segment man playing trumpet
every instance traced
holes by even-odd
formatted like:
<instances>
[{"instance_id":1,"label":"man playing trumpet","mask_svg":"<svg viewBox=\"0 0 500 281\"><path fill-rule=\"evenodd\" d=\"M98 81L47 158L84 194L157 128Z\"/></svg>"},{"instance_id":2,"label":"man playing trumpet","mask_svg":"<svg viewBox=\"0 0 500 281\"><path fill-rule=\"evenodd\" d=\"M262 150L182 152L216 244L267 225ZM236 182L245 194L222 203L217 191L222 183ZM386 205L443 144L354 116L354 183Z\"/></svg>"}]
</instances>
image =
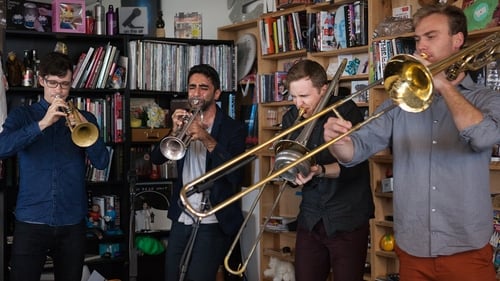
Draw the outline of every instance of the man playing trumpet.
<instances>
[{"instance_id":1,"label":"man playing trumpet","mask_svg":"<svg viewBox=\"0 0 500 281\"><path fill-rule=\"evenodd\" d=\"M179 194L184 184L189 183L212 169L226 162L245 151L245 130L243 124L235 121L222 111L216 104L221 94L219 75L214 68L205 64L193 66L190 70L188 76L188 99L203 99L203 105L200 113L185 131L190 135L190 142L184 157L177 161L179 175L174 184L172 195L172 203L168 212L168 217L173 221L166 253L166 281L177 281L185 275L186 280L199 281L214 281L219 267L223 262L224 256L232 242L232 238L238 231L243 219L241 208L240 204L232 204L220 211L199 221L180 207ZM200 208L200 212L208 204L215 205L232 196L241 189L242 175L241 170L237 170L226 175L215 181L214 186L205 192L196 193L188 198L191 204ZM172 131L177 131L185 124L184 116L190 113L183 109L177 109L172 113L173 126ZM179 269L185 265L182 257L190 242L190 237L194 227L197 227L197 234L195 238L191 256L186 269ZM153 164L162 164L168 160L162 153L159 145L150 153Z\"/></svg>"},{"instance_id":2,"label":"man playing trumpet","mask_svg":"<svg viewBox=\"0 0 500 281\"><path fill-rule=\"evenodd\" d=\"M85 183L86 157L96 169L106 169L109 159L109 155L102 138L98 138L94 143L87 147L79 147L72 140L72 133L67 124L67 116L70 123L75 121L65 111L68 107L66 100L70 92L73 64L67 56L56 52L44 56L40 63L39 83L43 88L43 98L38 102L30 105L14 108L8 116L3 126L3 130L0 134L0 159L16 155L19 165L19 189L15 213L16 218L12 251L10 281L39 281L47 255L51 255L54 262L55 280L80 280L83 268L86 243L86 225L85 221L88 211L86 187ZM96 117L89 112L76 112L81 120L97 126Z\"/></svg>"}]
</instances>

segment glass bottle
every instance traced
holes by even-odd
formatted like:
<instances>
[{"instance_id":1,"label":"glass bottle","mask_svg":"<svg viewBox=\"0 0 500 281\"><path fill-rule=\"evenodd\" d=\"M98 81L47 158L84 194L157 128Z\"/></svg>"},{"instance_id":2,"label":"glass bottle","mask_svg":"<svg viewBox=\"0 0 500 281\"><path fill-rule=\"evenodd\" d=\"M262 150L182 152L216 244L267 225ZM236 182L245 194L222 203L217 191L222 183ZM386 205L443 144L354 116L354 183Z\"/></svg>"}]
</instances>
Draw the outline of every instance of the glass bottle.
<instances>
[{"instance_id":1,"label":"glass bottle","mask_svg":"<svg viewBox=\"0 0 500 281\"><path fill-rule=\"evenodd\" d=\"M156 37L163 38L165 37L165 23L163 19L163 14L161 10L158 12L158 16L156 22Z\"/></svg>"},{"instance_id":2,"label":"glass bottle","mask_svg":"<svg viewBox=\"0 0 500 281\"><path fill-rule=\"evenodd\" d=\"M22 86L27 87L32 87L33 83L33 74L32 61L31 57L32 55L29 50L24 50L24 60L23 58L24 69L22 82Z\"/></svg>"}]
</instances>

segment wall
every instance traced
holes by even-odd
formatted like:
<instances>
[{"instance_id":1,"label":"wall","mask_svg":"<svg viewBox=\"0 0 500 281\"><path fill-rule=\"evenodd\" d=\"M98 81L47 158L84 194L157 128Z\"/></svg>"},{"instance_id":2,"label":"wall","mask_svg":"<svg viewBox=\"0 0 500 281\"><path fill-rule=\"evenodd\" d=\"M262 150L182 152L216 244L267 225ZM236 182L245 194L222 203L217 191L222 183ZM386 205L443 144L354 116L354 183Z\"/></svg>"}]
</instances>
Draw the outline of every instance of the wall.
<instances>
[{"instance_id":1,"label":"wall","mask_svg":"<svg viewBox=\"0 0 500 281\"><path fill-rule=\"evenodd\" d=\"M161 5L164 16L167 37L173 37L174 23L174 17L176 12L198 12L202 13L203 21L203 39L217 39L217 27L232 24L228 16L229 12L227 5L228 0L161 0ZM121 0L103 0L102 3L106 11L109 4L115 7L121 7ZM94 0L86 1L87 10L92 10L97 1ZM50 3L53 1L47 0L36 0L39 2Z\"/></svg>"},{"instance_id":2,"label":"wall","mask_svg":"<svg viewBox=\"0 0 500 281\"><path fill-rule=\"evenodd\" d=\"M202 31L203 39L217 39L217 28L220 26L227 25L231 23L228 17L229 10L227 6L227 0L161 0L161 8L163 12L166 29L166 37L173 37L174 23L174 17L176 12L198 12L202 14L203 24Z\"/></svg>"}]
</instances>

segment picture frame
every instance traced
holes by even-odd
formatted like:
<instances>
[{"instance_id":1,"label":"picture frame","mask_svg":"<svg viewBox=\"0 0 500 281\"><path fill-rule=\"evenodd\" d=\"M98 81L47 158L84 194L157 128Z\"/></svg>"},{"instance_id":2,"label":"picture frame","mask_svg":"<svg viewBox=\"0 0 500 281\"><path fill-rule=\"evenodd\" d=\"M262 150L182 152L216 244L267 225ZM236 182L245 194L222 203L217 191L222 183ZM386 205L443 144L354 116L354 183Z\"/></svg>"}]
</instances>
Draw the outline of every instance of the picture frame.
<instances>
[{"instance_id":1,"label":"picture frame","mask_svg":"<svg viewBox=\"0 0 500 281\"><path fill-rule=\"evenodd\" d=\"M85 5L85 1L81 0L56 0L52 2L52 31L55 32L80 33L85 33L85 13L86 9Z\"/></svg>"}]
</instances>

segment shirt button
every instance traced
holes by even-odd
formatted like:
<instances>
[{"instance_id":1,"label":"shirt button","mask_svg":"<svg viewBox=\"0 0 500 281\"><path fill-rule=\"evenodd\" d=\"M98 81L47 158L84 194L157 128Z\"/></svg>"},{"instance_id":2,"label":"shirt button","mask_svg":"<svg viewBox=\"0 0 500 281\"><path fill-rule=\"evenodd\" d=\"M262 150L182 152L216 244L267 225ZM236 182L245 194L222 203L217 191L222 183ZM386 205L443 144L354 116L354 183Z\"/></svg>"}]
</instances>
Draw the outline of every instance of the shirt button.
<instances>
[{"instance_id":1,"label":"shirt button","mask_svg":"<svg viewBox=\"0 0 500 281\"><path fill-rule=\"evenodd\" d=\"M437 144L437 142L438 141L434 140L433 139L432 144Z\"/></svg>"},{"instance_id":2,"label":"shirt button","mask_svg":"<svg viewBox=\"0 0 500 281\"><path fill-rule=\"evenodd\" d=\"M434 208L432 208L431 211L434 212L437 210Z\"/></svg>"},{"instance_id":3,"label":"shirt button","mask_svg":"<svg viewBox=\"0 0 500 281\"><path fill-rule=\"evenodd\" d=\"M432 190L436 190L436 186L432 186L432 188L431 186Z\"/></svg>"},{"instance_id":4,"label":"shirt button","mask_svg":"<svg viewBox=\"0 0 500 281\"><path fill-rule=\"evenodd\" d=\"M438 120L433 120L433 123L436 124L438 123Z\"/></svg>"}]
</instances>

